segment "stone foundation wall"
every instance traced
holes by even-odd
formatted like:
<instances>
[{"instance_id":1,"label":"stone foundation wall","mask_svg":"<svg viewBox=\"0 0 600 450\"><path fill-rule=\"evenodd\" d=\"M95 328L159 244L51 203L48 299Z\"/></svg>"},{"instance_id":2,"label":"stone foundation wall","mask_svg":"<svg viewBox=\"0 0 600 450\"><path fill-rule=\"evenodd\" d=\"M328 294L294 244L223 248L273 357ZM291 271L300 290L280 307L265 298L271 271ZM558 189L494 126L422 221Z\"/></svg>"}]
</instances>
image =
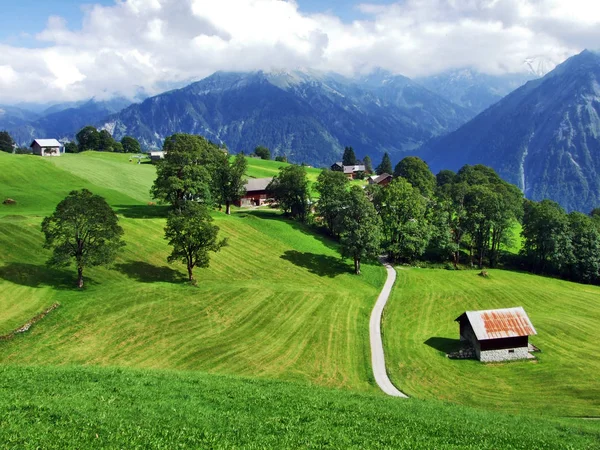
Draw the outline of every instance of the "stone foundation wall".
<instances>
[{"instance_id":1,"label":"stone foundation wall","mask_svg":"<svg viewBox=\"0 0 600 450\"><path fill-rule=\"evenodd\" d=\"M529 353L527 347L518 347L520 348L496 350L480 351L479 356L480 361L485 362L496 362L516 360L529 358ZM509 352L509 350L513 350L513 352Z\"/></svg>"}]
</instances>

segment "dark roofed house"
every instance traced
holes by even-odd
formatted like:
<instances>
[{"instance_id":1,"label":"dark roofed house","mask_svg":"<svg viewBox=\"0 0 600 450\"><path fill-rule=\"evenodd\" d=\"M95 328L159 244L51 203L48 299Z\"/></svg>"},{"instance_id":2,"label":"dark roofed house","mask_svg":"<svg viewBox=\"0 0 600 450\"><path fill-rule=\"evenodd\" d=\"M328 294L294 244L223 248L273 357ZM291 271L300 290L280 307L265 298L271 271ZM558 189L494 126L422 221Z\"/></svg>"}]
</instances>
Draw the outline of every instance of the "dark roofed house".
<instances>
[{"instance_id":1,"label":"dark roofed house","mask_svg":"<svg viewBox=\"0 0 600 450\"><path fill-rule=\"evenodd\" d=\"M268 178L252 178L248 179L245 186L246 192L244 196L236 204L236 206L263 206L268 198L267 193L267 187L273 179L272 177Z\"/></svg>"},{"instance_id":2,"label":"dark roofed house","mask_svg":"<svg viewBox=\"0 0 600 450\"><path fill-rule=\"evenodd\" d=\"M475 311L467 311L456 319L460 327L460 340L468 342L473 346L478 360L485 362L496 362L521 359L529 359L534 357L529 352L528 337L537 333L528 316L522 307L504 309Z\"/></svg>"},{"instance_id":3,"label":"dark roofed house","mask_svg":"<svg viewBox=\"0 0 600 450\"><path fill-rule=\"evenodd\" d=\"M382 174L377 176L375 176L369 177L368 182L372 185L378 185L385 186L389 184L392 181L393 177L392 175L385 173Z\"/></svg>"},{"instance_id":4,"label":"dark roofed house","mask_svg":"<svg viewBox=\"0 0 600 450\"><path fill-rule=\"evenodd\" d=\"M331 166L331 170L334 171L336 171L343 172L344 168L343 163L341 162L336 162Z\"/></svg>"},{"instance_id":5,"label":"dark roofed house","mask_svg":"<svg viewBox=\"0 0 600 450\"><path fill-rule=\"evenodd\" d=\"M62 144L55 139L35 139L30 146L32 150L33 154L41 156L60 156L64 152L64 148Z\"/></svg>"},{"instance_id":6,"label":"dark roofed house","mask_svg":"<svg viewBox=\"0 0 600 450\"><path fill-rule=\"evenodd\" d=\"M335 162L331 167L331 171L337 171L342 172L346 175L348 179L353 180L358 172L365 172L366 168L365 165L361 164L346 166L341 162Z\"/></svg>"}]
</instances>

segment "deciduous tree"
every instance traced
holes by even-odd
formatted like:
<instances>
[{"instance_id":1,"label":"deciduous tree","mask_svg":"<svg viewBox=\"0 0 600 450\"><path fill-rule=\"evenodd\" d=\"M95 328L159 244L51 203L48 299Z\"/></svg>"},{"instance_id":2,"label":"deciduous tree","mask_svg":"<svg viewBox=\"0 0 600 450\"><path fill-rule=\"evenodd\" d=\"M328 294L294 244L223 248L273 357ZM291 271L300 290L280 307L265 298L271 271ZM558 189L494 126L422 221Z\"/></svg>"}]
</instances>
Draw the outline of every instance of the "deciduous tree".
<instances>
[{"instance_id":1,"label":"deciduous tree","mask_svg":"<svg viewBox=\"0 0 600 450\"><path fill-rule=\"evenodd\" d=\"M357 275L361 273L361 261L372 258L376 258L380 253L382 236L381 229L381 220L376 211L373 205L362 188L358 186L352 186L347 197L347 204L344 210L344 217L342 223L342 231L340 235L340 247L342 256L352 258L354 262L354 270Z\"/></svg>"},{"instance_id":2,"label":"deciduous tree","mask_svg":"<svg viewBox=\"0 0 600 450\"><path fill-rule=\"evenodd\" d=\"M315 188L320 195L316 208L319 215L323 220L330 233L335 236L339 235L345 205L347 204L346 196L348 195L348 190L349 180L342 172L327 170L323 170L318 176Z\"/></svg>"},{"instance_id":3,"label":"deciduous tree","mask_svg":"<svg viewBox=\"0 0 600 450\"><path fill-rule=\"evenodd\" d=\"M68 266L74 259L77 270L77 287L82 288L84 284L83 278L84 268L112 263L119 249L125 245L121 238L124 230L118 225L118 217L103 198L85 189L80 191L73 191L57 205L55 212L50 216L45 218L42 223L42 230L45 236L45 248L52 249L52 255L48 262L49 266L62 267Z\"/></svg>"},{"instance_id":4,"label":"deciduous tree","mask_svg":"<svg viewBox=\"0 0 600 450\"><path fill-rule=\"evenodd\" d=\"M0 131L0 151L11 153L12 153L15 147L15 142L7 131Z\"/></svg>"},{"instance_id":5,"label":"deciduous tree","mask_svg":"<svg viewBox=\"0 0 600 450\"><path fill-rule=\"evenodd\" d=\"M242 153L236 155L232 162L228 162L228 158L216 168L213 174L213 182L217 191L217 198L220 204L225 204L226 208L226 214L230 216L231 210L231 204L239 200L245 193L245 182L244 178L247 168L247 161Z\"/></svg>"},{"instance_id":6,"label":"deciduous tree","mask_svg":"<svg viewBox=\"0 0 600 450\"><path fill-rule=\"evenodd\" d=\"M79 131L76 136L80 151L95 151L99 150L100 146L100 134L96 128L92 126L86 126Z\"/></svg>"},{"instance_id":7,"label":"deciduous tree","mask_svg":"<svg viewBox=\"0 0 600 450\"><path fill-rule=\"evenodd\" d=\"M422 256L429 242L432 232L432 227L428 215L428 201L405 178L396 178L385 188L378 191L374 200L375 207L382 220L384 241L383 246L392 261L412 261Z\"/></svg>"},{"instance_id":8,"label":"deciduous tree","mask_svg":"<svg viewBox=\"0 0 600 450\"><path fill-rule=\"evenodd\" d=\"M401 160L396 166L394 172L394 177L403 177L416 189L424 196L428 198L432 198L436 185L436 179L426 163L420 158L413 156L408 156Z\"/></svg>"},{"instance_id":9,"label":"deciduous tree","mask_svg":"<svg viewBox=\"0 0 600 450\"><path fill-rule=\"evenodd\" d=\"M179 208L185 201L192 200L206 204L213 204L213 189L210 169L213 168L213 161L219 156L211 153L222 151L218 147L200 136L185 134L175 134L166 138L163 147L166 157L157 164L157 177L151 190L152 196L160 201L168 203Z\"/></svg>"},{"instance_id":10,"label":"deciduous tree","mask_svg":"<svg viewBox=\"0 0 600 450\"><path fill-rule=\"evenodd\" d=\"M126 136L122 138L121 143L123 147L123 151L126 153L141 153L141 147L138 141L134 138L130 136Z\"/></svg>"},{"instance_id":11,"label":"deciduous tree","mask_svg":"<svg viewBox=\"0 0 600 450\"><path fill-rule=\"evenodd\" d=\"M65 152L68 153L77 153L79 152L79 148L77 144L74 142L69 142L65 144Z\"/></svg>"},{"instance_id":12,"label":"deciduous tree","mask_svg":"<svg viewBox=\"0 0 600 450\"><path fill-rule=\"evenodd\" d=\"M195 267L207 268L210 263L210 252L217 252L223 247L227 245L227 239L218 239L219 227L212 224L213 220L206 206L193 202L187 202L178 209L172 210L168 217L164 235L173 249L168 258L168 262L181 262L186 265L189 282L194 280L193 271Z\"/></svg>"},{"instance_id":13,"label":"deciduous tree","mask_svg":"<svg viewBox=\"0 0 600 450\"><path fill-rule=\"evenodd\" d=\"M280 168L279 175L275 177L267 187L267 190L278 204L285 214L303 221L307 219L309 211L310 199L310 194L308 181L305 167L296 165L289 166Z\"/></svg>"},{"instance_id":14,"label":"deciduous tree","mask_svg":"<svg viewBox=\"0 0 600 450\"><path fill-rule=\"evenodd\" d=\"M255 147L254 154L264 160L270 160L271 158L271 154L270 150L266 147L262 146Z\"/></svg>"}]
</instances>

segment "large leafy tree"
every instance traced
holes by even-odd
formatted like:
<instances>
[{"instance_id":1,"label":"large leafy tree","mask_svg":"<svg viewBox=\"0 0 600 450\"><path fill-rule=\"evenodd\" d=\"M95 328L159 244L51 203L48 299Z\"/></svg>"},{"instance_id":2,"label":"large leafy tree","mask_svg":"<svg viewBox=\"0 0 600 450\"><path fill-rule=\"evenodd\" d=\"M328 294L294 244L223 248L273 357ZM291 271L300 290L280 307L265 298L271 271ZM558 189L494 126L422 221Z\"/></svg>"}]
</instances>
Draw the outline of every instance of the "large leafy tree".
<instances>
[{"instance_id":1,"label":"large leafy tree","mask_svg":"<svg viewBox=\"0 0 600 450\"><path fill-rule=\"evenodd\" d=\"M296 165L289 166L280 168L279 175L274 178L267 187L267 190L285 213L293 218L305 221L308 217L310 201L310 194L308 181L305 167Z\"/></svg>"},{"instance_id":2,"label":"large leafy tree","mask_svg":"<svg viewBox=\"0 0 600 450\"><path fill-rule=\"evenodd\" d=\"M315 188L320 196L316 206L317 213L323 220L330 233L335 236L339 235L345 204L346 206L346 198L348 191L349 179L341 172L328 170L324 170L319 174Z\"/></svg>"},{"instance_id":3,"label":"large leafy tree","mask_svg":"<svg viewBox=\"0 0 600 450\"><path fill-rule=\"evenodd\" d=\"M544 273L551 272L560 273L572 258L572 249L570 237L569 220L567 214L557 203L550 200L544 200L538 203L530 201L525 201L522 235L524 239L524 243L522 251L529 262L532 270Z\"/></svg>"},{"instance_id":4,"label":"large leafy tree","mask_svg":"<svg viewBox=\"0 0 600 450\"><path fill-rule=\"evenodd\" d=\"M403 177L416 189L424 196L428 198L432 198L436 185L436 178L431 171L426 163L420 158L413 156L408 156L401 160L396 166L394 172L394 177Z\"/></svg>"},{"instance_id":5,"label":"large leafy tree","mask_svg":"<svg viewBox=\"0 0 600 450\"><path fill-rule=\"evenodd\" d=\"M45 236L45 248L52 249L52 257L47 261L49 265L57 267L66 267L74 260L77 270L77 287L82 288L84 284L83 277L84 269L93 266L108 264L113 261L119 249L125 245L121 238L124 230L119 226L117 216L104 199L85 189L80 191L73 191L57 205L55 212L50 216L45 218L42 223L42 230Z\"/></svg>"},{"instance_id":6,"label":"large leafy tree","mask_svg":"<svg viewBox=\"0 0 600 450\"><path fill-rule=\"evenodd\" d=\"M77 144L74 142L69 142L65 144L65 152L68 153L77 153L79 152L79 148Z\"/></svg>"},{"instance_id":7,"label":"large leafy tree","mask_svg":"<svg viewBox=\"0 0 600 450\"><path fill-rule=\"evenodd\" d=\"M90 151L88 150L96 151L100 149L100 139L101 141L100 133L95 127L91 126L86 126L79 131L76 135L77 143L78 141L80 151Z\"/></svg>"},{"instance_id":8,"label":"large leafy tree","mask_svg":"<svg viewBox=\"0 0 600 450\"><path fill-rule=\"evenodd\" d=\"M200 136L185 134L175 134L166 138L163 147L166 157L157 164L157 177L151 189L152 196L160 201L168 203L177 208L187 201L192 200L206 204L212 204L214 190L211 174L215 167L217 160L222 160L224 153L219 147Z\"/></svg>"},{"instance_id":9,"label":"large leafy tree","mask_svg":"<svg viewBox=\"0 0 600 450\"><path fill-rule=\"evenodd\" d=\"M138 141L134 138L130 136L126 136L121 139L121 143L123 148L124 153L141 153L141 147Z\"/></svg>"},{"instance_id":10,"label":"large leafy tree","mask_svg":"<svg viewBox=\"0 0 600 450\"><path fill-rule=\"evenodd\" d=\"M567 276L576 281L581 281L587 283L592 283L600 280L600 232L593 222L591 218L579 212L573 212L568 215L572 252L572 258L568 265Z\"/></svg>"},{"instance_id":11,"label":"large leafy tree","mask_svg":"<svg viewBox=\"0 0 600 450\"><path fill-rule=\"evenodd\" d=\"M271 154L270 150L266 147L262 146L255 147L254 154L264 160L270 160L271 158Z\"/></svg>"},{"instance_id":12,"label":"large leafy tree","mask_svg":"<svg viewBox=\"0 0 600 450\"><path fill-rule=\"evenodd\" d=\"M377 166L375 170L378 175L385 174L383 173L392 174L393 170L391 160L388 153L386 152L383 156L381 163Z\"/></svg>"},{"instance_id":13,"label":"large leafy tree","mask_svg":"<svg viewBox=\"0 0 600 450\"><path fill-rule=\"evenodd\" d=\"M382 220L384 241L384 247L390 258L395 261L412 261L422 256L428 244L432 234L432 226L428 216L428 202L417 189L413 188L409 182L403 178L395 178L387 187L378 191L374 200L375 206Z\"/></svg>"},{"instance_id":14,"label":"large leafy tree","mask_svg":"<svg viewBox=\"0 0 600 450\"><path fill-rule=\"evenodd\" d=\"M119 148L122 152L122 146L117 147L117 143L113 138L111 134L106 130L100 130L99 133L99 145L97 149L104 152L116 152Z\"/></svg>"},{"instance_id":15,"label":"large leafy tree","mask_svg":"<svg viewBox=\"0 0 600 450\"><path fill-rule=\"evenodd\" d=\"M173 249L168 258L168 262L181 262L186 265L189 282L194 280L193 271L195 267L205 268L210 266L210 252L217 252L223 247L227 245L227 240L218 238L219 227L212 224L213 220L206 206L193 202L186 202L181 208L172 210L168 217L164 235Z\"/></svg>"},{"instance_id":16,"label":"large leafy tree","mask_svg":"<svg viewBox=\"0 0 600 450\"><path fill-rule=\"evenodd\" d=\"M239 152L230 163L227 157L218 165L213 173L213 184L216 189L216 197L220 204L225 204L227 216L231 213L231 204L239 200L245 193L245 183L244 178L247 168L247 161L243 154Z\"/></svg>"},{"instance_id":17,"label":"large leafy tree","mask_svg":"<svg viewBox=\"0 0 600 450\"><path fill-rule=\"evenodd\" d=\"M358 186L352 186L347 197L347 203L344 209L344 217L342 223L342 231L340 235L340 247L342 256L352 258L354 262L354 270L357 275L361 273L361 262L366 259L376 258L379 254L381 247L382 236L381 227L381 220L373 205L362 188Z\"/></svg>"},{"instance_id":18,"label":"large leafy tree","mask_svg":"<svg viewBox=\"0 0 600 450\"><path fill-rule=\"evenodd\" d=\"M356 156L354 151L352 147L345 147L342 160L343 160L343 165L346 166L351 166L356 165Z\"/></svg>"},{"instance_id":19,"label":"large leafy tree","mask_svg":"<svg viewBox=\"0 0 600 450\"><path fill-rule=\"evenodd\" d=\"M7 131L0 131L0 151L11 153L13 152L15 144L15 142Z\"/></svg>"}]
</instances>

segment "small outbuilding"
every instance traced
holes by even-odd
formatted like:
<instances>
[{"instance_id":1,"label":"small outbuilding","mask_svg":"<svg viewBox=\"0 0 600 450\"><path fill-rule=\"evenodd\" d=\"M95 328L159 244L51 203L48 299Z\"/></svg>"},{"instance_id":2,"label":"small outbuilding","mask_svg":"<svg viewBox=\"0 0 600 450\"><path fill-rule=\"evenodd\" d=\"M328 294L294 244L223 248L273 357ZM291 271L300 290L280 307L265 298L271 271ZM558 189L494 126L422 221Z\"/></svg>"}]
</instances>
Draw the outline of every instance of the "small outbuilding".
<instances>
[{"instance_id":1,"label":"small outbuilding","mask_svg":"<svg viewBox=\"0 0 600 450\"><path fill-rule=\"evenodd\" d=\"M64 147L58 140L54 139L35 139L30 146L33 154L41 156L60 156L64 151Z\"/></svg>"},{"instance_id":2,"label":"small outbuilding","mask_svg":"<svg viewBox=\"0 0 600 450\"><path fill-rule=\"evenodd\" d=\"M473 347L477 359L484 362L495 362L534 358L529 352L529 336L537 334L528 316L522 307L477 311L467 311L454 320L460 323L460 340L468 343Z\"/></svg>"},{"instance_id":3,"label":"small outbuilding","mask_svg":"<svg viewBox=\"0 0 600 450\"><path fill-rule=\"evenodd\" d=\"M165 152L163 151L150 151L149 154L150 158L152 162L157 162L165 158Z\"/></svg>"},{"instance_id":4,"label":"small outbuilding","mask_svg":"<svg viewBox=\"0 0 600 450\"><path fill-rule=\"evenodd\" d=\"M369 177L368 182L372 185L377 185L386 186L392 181L393 177L392 175L387 173L383 173L384 174Z\"/></svg>"},{"instance_id":5,"label":"small outbuilding","mask_svg":"<svg viewBox=\"0 0 600 450\"><path fill-rule=\"evenodd\" d=\"M252 178L248 179L245 186L246 192L244 196L236 203L236 206L263 206L268 198L267 187L273 179L272 177L268 178Z\"/></svg>"}]
</instances>

